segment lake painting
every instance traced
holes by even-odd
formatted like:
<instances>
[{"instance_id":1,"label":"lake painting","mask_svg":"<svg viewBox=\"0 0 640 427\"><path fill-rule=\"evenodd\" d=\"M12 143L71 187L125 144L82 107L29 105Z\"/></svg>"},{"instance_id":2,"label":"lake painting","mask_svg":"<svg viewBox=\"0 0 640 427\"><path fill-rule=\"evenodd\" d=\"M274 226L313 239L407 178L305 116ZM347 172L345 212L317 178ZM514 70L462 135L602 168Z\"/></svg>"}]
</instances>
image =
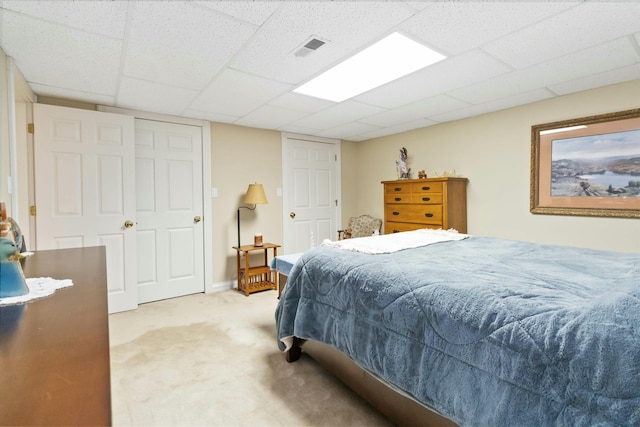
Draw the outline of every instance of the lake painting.
<instances>
[{"instance_id":1,"label":"lake painting","mask_svg":"<svg viewBox=\"0 0 640 427\"><path fill-rule=\"evenodd\" d=\"M553 140L551 147L552 173L551 180L551 197L640 197L640 129L627 131Z\"/></svg>"}]
</instances>

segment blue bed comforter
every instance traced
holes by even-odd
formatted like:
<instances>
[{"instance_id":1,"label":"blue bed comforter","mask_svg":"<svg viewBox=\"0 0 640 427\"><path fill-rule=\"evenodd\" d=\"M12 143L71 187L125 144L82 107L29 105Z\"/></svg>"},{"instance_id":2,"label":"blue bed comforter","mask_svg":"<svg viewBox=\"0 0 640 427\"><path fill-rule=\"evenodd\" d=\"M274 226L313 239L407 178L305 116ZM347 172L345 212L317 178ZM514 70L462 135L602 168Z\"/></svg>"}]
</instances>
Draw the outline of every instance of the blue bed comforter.
<instances>
[{"instance_id":1,"label":"blue bed comforter","mask_svg":"<svg viewBox=\"0 0 640 427\"><path fill-rule=\"evenodd\" d=\"M526 243L492 238L471 237L466 240L442 243L383 255L368 255L324 246L305 252L292 270L276 311L278 343L283 351L282 338L293 336L327 343L344 353L360 365L462 425L498 426L549 425L640 425L640 255Z\"/></svg>"}]
</instances>

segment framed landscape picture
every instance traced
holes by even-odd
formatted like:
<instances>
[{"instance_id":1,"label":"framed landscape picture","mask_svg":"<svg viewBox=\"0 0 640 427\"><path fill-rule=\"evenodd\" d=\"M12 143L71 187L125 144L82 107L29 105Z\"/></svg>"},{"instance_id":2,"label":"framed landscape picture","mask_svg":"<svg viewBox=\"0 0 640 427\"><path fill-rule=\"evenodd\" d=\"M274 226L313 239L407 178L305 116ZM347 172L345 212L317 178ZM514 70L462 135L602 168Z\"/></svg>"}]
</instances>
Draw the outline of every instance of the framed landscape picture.
<instances>
[{"instance_id":1,"label":"framed landscape picture","mask_svg":"<svg viewBox=\"0 0 640 427\"><path fill-rule=\"evenodd\" d=\"M613 113L532 126L530 205L531 213L538 214L572 215L640 218L640 108Z\"/></svg>"}]
</instances>

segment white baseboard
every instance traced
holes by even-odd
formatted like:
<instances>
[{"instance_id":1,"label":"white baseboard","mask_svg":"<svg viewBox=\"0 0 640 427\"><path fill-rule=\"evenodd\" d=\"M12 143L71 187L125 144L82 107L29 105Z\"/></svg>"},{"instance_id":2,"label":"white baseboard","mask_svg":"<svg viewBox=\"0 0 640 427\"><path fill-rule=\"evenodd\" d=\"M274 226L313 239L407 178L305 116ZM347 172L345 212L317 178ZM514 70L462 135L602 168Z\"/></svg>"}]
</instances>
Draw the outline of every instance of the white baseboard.
<instances>
[{"instance_id":1,"label":"white baseboard","mask_svg":"<svg viewBox=\"0 0 640 427\"><path fill-rule=\"evenodd\" d=\"M229 281L213 283L208 286L206 286L205 293L210 293L219 292L232 289L237 289L237 282L234 280L230 281Z\"/></svg>"}]
</instances>

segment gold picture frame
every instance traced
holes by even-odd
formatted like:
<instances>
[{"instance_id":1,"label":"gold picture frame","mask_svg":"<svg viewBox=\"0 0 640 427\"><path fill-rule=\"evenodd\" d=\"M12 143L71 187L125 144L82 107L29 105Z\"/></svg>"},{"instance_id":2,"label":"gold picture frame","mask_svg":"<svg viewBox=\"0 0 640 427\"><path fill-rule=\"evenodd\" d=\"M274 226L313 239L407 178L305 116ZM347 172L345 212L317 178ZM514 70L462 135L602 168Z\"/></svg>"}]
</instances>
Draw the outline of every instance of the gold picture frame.
<instances>
[{"instance_id":1,"label":"gold picture frame","mask_svg":"<svg viewBox=\"0 0 640 427\"><path fill-rule=\"evenodd\" d=\"M606 114L536 125L531 128L530 212L534 214L540 214L640 218L640 108Z\"/></svg>"}]
</instances>

